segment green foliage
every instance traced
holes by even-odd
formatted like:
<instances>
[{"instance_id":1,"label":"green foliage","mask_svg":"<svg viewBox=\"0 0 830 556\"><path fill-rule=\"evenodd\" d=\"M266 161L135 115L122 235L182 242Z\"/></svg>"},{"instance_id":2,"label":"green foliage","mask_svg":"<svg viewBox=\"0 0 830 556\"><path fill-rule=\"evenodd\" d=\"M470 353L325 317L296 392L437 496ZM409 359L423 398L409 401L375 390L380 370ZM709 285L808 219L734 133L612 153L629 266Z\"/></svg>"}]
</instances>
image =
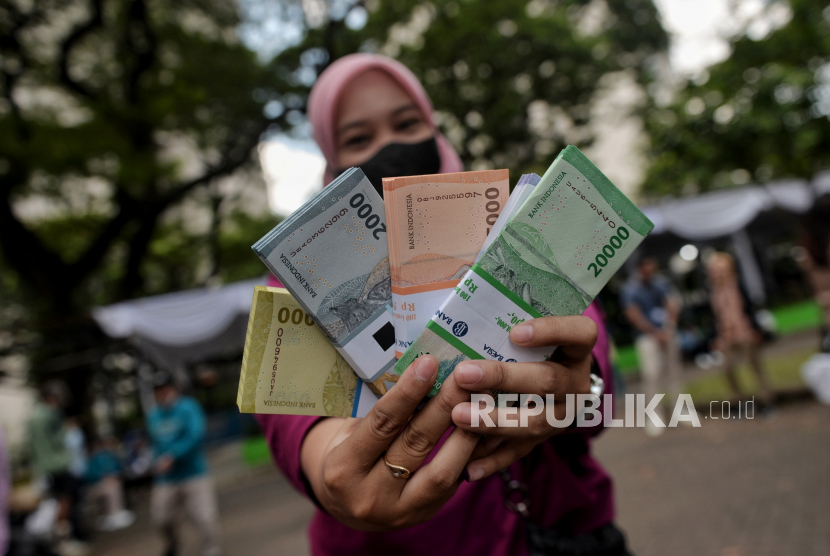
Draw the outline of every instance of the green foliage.
<instances>
[{"instance_id":1,"label":"green foliage","mask_svg":"<svg viewBox=\"0 0 830 556\"><path fill-rule=\"evenodd\" d=\"M305 26L301 41L265 65L237 40L237 5L230 0L129 0L49 0L32 4L8 2L0 10L3 58L0 111L0 242L3 266L14 271L37 315L74 314L96 304L262 273L246 245L273 222L267 216L246 216L229 207L215 181L249 165L251 151L265 130L307 134L302 115L314 77L333 59L358 50L388 52L412 68L441 109L440 124L470 167L497 166L542 171L553 153L567 143L590 144L590 105L604 75L625 70L641 83L650 81L649 66L668 43L650 0L476 1L427 3L403 0L370 3L367 25L350 30L343 17L349 9L363 10L363 5L325 4L328 14L314 20L309 7L288 1L271 6L287 14L301 14L292 25ZM212 213L211 230L194 232L186 223L188 211L178 211L184 199Z\"/></svg>"},{"instance_id":2,"label":"green foliage","mask_svg":"<svg viewBox=\"0 0 830 556\"><path fill-rule=\"evenodd\" d=\"M0 74L0 241L4 271L12 269L32 311L41 319L81 312L93 305L130 297L196 286L222 277L214 258L224 243L222 219L236 219L238 212L219 180L253 165L252 151L271 122L262 114L266 99L253 91L276 82L275 73L237 40L237 5L231 0L129 0L47 0L36 2L6 2L0 9L0 54L4 60ZM195 212L214 220L210 234L190 231L186 221ZM261 275L245 260L241 268L228 271L234 277ZM228 241L242 241L239 230ZM256 178L248 186L265 188ZM180 209L185 200L190 210Z\"/></svg>"},{"instance_id":3,"label":"green foliage","mask_svg":"<svg viewBox=\"0 0 830 556\"><path fill-rule=\"evenodd\" d=\"M278 223L278 219L272 217L254 218L244 213L237 213L223 223L224 230L219 239L217 247L217 261L219 272L223 282L231 282L263 275L267 272L259 258L252 256L251 246L268 232Z\"/></svg>"},{"instance_id":4,"label":"green foliage","mask_svg":"<svg viewBox=\"0 0 830 556\"><path fill-rule=\"evenodd\" d=\"M810 0L790 0L792 18L788 24L757 41L742 35L733 42L731 57L708 69L708 80L698 85L691 83L682 90L670 106L652 111L645 120L651 140L651 161L643 191L649 196L688 193L743 184L750 180L765 182L773 178L788 177L810 178L819 170L830 166L830 13L827 3Z\"/></svg>"},{"instance_id":5,"label":"green foliage","mask_svg":"<svg viewBox=\"0 0 830 556\"><path fill-rule=\"evenodd\" d=\"M469 168L506 167L524 172L545 170L553 154L570 142L584 147L591 142L591 103L604 75L625 70L643 85L653 79L650 69L667 46L667 37L658 20L656 9L650 0L566 0L555 2L546 0L454 1L383 0L365 3L370 13L365 27L352 31L342 21L330 20L326 24L307 33L302 43L281 53L276 60L295 83L288 103L303 104L313 79L299 79L309 73L316 76L332 60L357 51L376 51L394 56L408 66L424 84L439 112L439 124Z\"/></svg>"}]
</instances>

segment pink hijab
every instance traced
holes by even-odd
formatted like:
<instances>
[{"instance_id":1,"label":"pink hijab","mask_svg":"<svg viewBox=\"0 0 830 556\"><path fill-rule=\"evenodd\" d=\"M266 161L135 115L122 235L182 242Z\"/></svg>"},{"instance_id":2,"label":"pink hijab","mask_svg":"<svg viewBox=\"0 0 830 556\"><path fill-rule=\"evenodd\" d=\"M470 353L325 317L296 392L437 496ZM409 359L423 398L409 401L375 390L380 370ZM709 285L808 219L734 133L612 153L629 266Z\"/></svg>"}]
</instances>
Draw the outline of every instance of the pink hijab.
<instances>
[{"instance_id":1,"label":"pink hijab","mask_svg":"<svg viewBox=\"0 0 830 556\"><path fill-rule=\"evenodd\" d=\"M359 74L372 69L379 69L389 74L413 100L427 120L436 132L436 138L441 162L440 173L447 173L464 171L461 159L445 137L437 131L433 116L433 109L430 99L419 81L411 71L398 61L381 55L360 53L345 56L332 63L319 77L310 94L307 113L314 130L314 137L328 163L324 175L324 186L335 178L334 172L337 167L335 127L337 105L341 94Z\"/></svg>"},{"instance_id":2,"label":"pink hijab","mask_svg":"<svg viewBox=\"0 0 830 556\"><path fill-rule=\"evenodd\" d=\"M345 56L332 63L320 76L312 89L309 99L307 113L314 130L314 137L328 164L323 177L324 187L335 178L334 172L337 166L336 155L335 124L337 104L344 89L360 74L371 69L380 69L388 73L409 95L434 129L441 162L440 173L460 172L464 170L461 159L445 137L437 131L433 116L433 108L427 93L413 73L398 61L381 55L360 53ZM267 285L274 287L284 287L274 275L269 275Z\"/></svg>"}]
</instances>

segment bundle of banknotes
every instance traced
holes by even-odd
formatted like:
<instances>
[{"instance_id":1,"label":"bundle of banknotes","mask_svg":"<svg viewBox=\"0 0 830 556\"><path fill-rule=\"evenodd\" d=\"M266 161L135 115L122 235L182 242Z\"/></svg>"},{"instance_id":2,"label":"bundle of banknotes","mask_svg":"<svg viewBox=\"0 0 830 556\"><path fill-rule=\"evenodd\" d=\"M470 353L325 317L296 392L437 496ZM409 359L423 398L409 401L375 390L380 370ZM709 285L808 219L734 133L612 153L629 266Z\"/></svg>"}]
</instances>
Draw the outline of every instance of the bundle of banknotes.
<instances>
[{"instance_id":1,"label":"bundle of banknotes","mask_svg":"<svg viewBox=\"0 0 830 556\"><path fill-rule=\"evenodd\" d=\"M508 200L509 194L508 170L481 171L383 179L384 202L389 226L388 236L392 299L397 357L401 356L425 327L436 309L453 290L459 280L471 267Z\"/></svg>"},{"instance_id":2,"label":"bundle of banknotes","mask_svg":"<svg viewBox=\"0 0 830 556\"><path fill-rule=\"evenodd\" d=\"M352 417L364 416L376 400L366 382L361 381L350 366L307 312L286 289L256 286L248 325L238 392L237 404L241 412Z\"/></svg>"},{"instance_id":3,"label":"bundle of banknotes","mask_svg":"<svg viewBox=\"0 0 830 556\"><path fill-rule=\"evenodd\" d=\"M387 229L383 201L360 169L352 168L344 173L255 244L253 250L329 338L340 354L377 395L384 395L395 359L391 305L390 272L387 242Z\"/></svg>"},{"instance_id":4,"label":"bundle of banknotes","mask_svg":"<svg viewBox=\"0 0 830 556\"><path fill-rule=\"evenodd\" d=\"M347 171L252 247L287 289L259 288L255 291L240 381L239 408L246 412L316 415L363 416L415 358L428 352L439 359L439 377L430 395L436 394L447 375L463 360L540 361L550 356L552 348L520 349L509 341L509 330L522 321L543 316L581 314L654 226L576 147L568 146L541 177L531 174L522 176L509 196L507 170L498 170L384 179L382 201L359 168ZM327 352L319 338L330 340Z\"/></svg>"}]
</instances>

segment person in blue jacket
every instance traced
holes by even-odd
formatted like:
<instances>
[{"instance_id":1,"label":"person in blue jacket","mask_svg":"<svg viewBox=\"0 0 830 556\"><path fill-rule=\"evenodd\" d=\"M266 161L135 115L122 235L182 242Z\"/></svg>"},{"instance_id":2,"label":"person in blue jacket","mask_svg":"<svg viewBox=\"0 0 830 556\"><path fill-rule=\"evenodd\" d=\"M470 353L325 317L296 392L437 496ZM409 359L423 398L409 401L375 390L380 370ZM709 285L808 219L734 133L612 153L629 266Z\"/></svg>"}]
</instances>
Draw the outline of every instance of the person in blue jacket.
<instances>
[{"instance_id":1,"label":"person in blue jacket","mask_svg":"<svg viewBox=\"0 0 830 556\"><path fill-rule=\"evenodd\" d=\"M124 499L121 462L117 452L117 442L111 437L103 437L94 442L92 452L86 463L85 479L88 484L87 494L88 498L94 501L103 501L105 508L105 514L99 521L98 528L105 531L115 531L129 526L133 523L135 518L133 513L125 508Z\"/></svg>"},{"instance_id":2,"label":"person in blue jacket","mask_svg":"<svg viewBox=\"0 0 830 556\"><path fill-rule=\"evenodd\" d=\"M183 511L195 522L201 536L202 552L205 556L216 556L221 554L220 541L220 530L215 492L209 473L203 446L205 430L205 416L199 403L191 397L182 395L171 376L165 375L155 383L154 393L157 404L147 415L147 429L153 446L155 479L151 497L151 513L154 524L158 527L165 539L165 556L174 556L180 553L179 533L177 524Z\"/></svg>"}]
</instances>

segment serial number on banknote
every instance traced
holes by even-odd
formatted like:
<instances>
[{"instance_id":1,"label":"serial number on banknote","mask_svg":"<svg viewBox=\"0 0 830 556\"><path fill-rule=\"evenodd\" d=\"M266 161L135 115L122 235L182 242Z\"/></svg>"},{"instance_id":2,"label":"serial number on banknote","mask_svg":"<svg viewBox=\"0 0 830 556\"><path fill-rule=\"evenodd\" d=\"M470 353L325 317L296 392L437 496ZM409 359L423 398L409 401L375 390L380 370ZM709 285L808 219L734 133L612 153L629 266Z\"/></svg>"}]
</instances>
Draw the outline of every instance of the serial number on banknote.
<instances>
[{"instance_id":1,"label":"serial number on banknote","mask_svg":"<svg viewBox=\"0 0 830 556\"><path fill-rule=\"evenodd\" d=\"M278 312L277 317L278 322L285 325L290 320L294 325L298 325L304 322L306 326L314 326L314 322L309 315L300 309L295 309L292 311L283 306ZM284 332L283 328L279 327L276 332L277 337L275 342L274 359L270 384L269 398L272 396L276 383L279 365L279 360ZM265 405L276 405L276 402L270 403L265 400Z\"/></svg>"}]
</instances>

